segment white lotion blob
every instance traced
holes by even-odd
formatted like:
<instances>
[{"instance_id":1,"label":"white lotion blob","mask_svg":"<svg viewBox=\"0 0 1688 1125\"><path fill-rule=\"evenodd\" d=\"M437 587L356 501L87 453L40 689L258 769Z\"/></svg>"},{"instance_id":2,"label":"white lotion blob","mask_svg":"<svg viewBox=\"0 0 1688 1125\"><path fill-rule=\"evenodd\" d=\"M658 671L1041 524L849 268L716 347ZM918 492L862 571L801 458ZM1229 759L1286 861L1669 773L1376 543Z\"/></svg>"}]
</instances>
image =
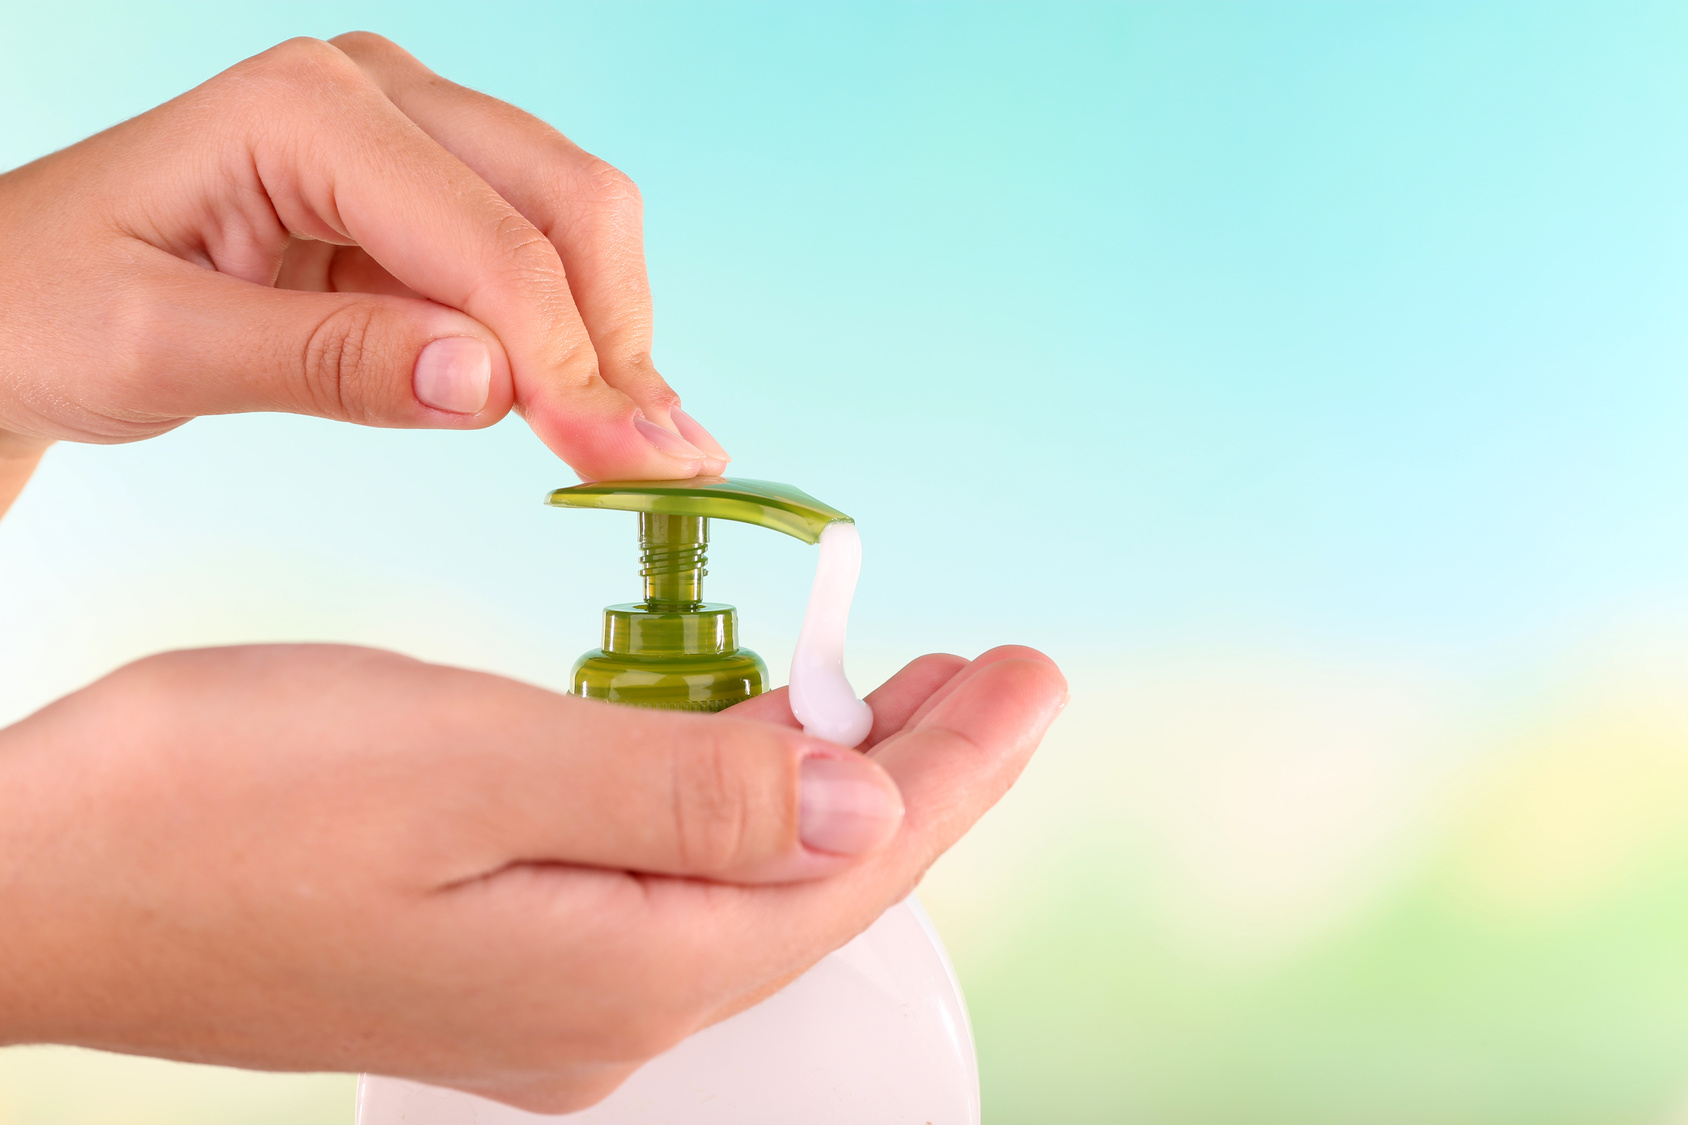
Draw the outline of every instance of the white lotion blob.
<instances>
[{"instance_id":1,"label":"white lotion blob","mask_svg":"<svg viewBox=\"0 0 1688 1125\"><path fill-rule=\"evenodd\" d=\"M789 680L790 708L808 735L853 748L864 740L872 727L873 713L867 704L858 699L844 672L843 657L848 617L861 566L861 542L855 524L841 521L828 524L819 538L819 559L803 625L792 658Z\"/></svg>"}]
</instances>

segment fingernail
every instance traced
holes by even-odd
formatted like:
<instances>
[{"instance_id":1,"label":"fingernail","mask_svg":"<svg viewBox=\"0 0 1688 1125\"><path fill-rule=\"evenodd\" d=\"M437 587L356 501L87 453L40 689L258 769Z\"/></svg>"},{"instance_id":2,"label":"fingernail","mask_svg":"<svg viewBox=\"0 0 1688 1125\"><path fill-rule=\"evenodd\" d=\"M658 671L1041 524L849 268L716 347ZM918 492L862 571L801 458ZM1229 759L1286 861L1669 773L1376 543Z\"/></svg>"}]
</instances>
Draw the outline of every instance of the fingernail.
<instances>
[{"instance_id":1,"label":"fingernail","mask_svg":"<svg viewBox=\"0 0 1688 1125\"><path fill-rule=\"evenodd\" d=\"M413 373L413 392L419 402L439 410L463 414L474 414L485 407L489 393L491 373L491 358L485 343L471 337L445 337L429 343L418 356Z\"/></svg>"},{"instance_id":2,"label":"fingernail","mask_svg":"<svg viewBox=\"0 0 1688 1125\"><path fill-rule=\"evenodd\" d=\"M687 413L678 407L673 407L670 412L670 417L680 435L690 442L710 459L723 465L731 460L731 456L709 432Z\"/></svg>"},{"instance_id":3,"label":"fingernail","mask_svg":"<svg viewBox=\"0 0 1688 1125\"><path fill-rule=\"evenodd\" d=\"M705 459L703 452L671 431L639 415L635 420L635 426L648 442L660 452L678 459L692 461L700 461Z\"/></svg>"},{"instance_id":4,"label":"fingernail","mask_svg":"<svg viewBox=\"0 0 1688 1125\"><path fill-rule=\"evenodd\" d=\"M887 786L882 775L865 757L833 758L816 756L804 760L800 769L800 839L811 849L843 855L859 855L876 849L894 834L904 811L895 789Z\"/></svg>"}]
</instances>

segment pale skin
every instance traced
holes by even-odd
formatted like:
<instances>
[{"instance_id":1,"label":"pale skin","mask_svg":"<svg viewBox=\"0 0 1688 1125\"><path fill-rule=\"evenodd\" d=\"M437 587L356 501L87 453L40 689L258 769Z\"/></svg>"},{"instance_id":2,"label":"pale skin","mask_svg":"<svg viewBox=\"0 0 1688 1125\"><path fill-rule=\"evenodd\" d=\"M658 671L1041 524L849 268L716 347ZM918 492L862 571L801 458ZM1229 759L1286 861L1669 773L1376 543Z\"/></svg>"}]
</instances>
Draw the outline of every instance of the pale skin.
<instances>
[{"instance_id":1,"label":"pale skin","mask_svg":"<svg viewBox=\"0 0 1688 1125\"><path fill-rule=\"evenodd\" d=\"M414 1077L553 1113L595 1103L653 1055L766 995L869 925L1006 791L1065 701L1065 682L1048 658L1023 647L918 659L869 696L875 728L859 749L806 738L778 690L715 717L638 710L572 698L508 680L343 646L256 646L162 654L125 667L0 733L0 1043L53 1042L264 1069L363 1070ZM205 414L277 409L375 425L475 429L518 410L541 440L588 479L671 478L721 472L728 457L653 367L638 193L628 179L523 112L443 80L386 40L359 33L329 42L293 41L240 64L172 102L0 179L0 512L11 503L52 441L139 441Z\"/></svg>"}]
</instances>

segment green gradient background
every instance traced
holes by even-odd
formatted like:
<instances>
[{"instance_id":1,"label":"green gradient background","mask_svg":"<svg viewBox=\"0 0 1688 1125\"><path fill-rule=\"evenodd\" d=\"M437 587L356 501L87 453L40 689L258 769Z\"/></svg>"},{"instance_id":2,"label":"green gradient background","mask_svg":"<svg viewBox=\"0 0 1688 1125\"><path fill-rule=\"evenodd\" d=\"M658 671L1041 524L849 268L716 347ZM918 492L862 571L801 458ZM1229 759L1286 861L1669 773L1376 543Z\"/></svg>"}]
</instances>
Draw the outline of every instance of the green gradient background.
<instances>
[{"instance_id":1,"label":"green gradient background","mask_svg":"<svg viewBox=\"0 0 1688 1125\"><path fill-rule=\"evenodd\" d=\"M663 370L751 476L792 481L859 517L867 548L851 672L868 682L917 652L1019 641L1046 646L1073 674L1076 700L1015 794L933 872L922 894L950 941L975 1014L989 1123L1670 1123L1688 1120L1688 54L1688 8L1605 4L729 5L23 5L0 3L0 166L16 165L154 104L278 39L366 26L394 37L444 74L537 111L642 184ZM544 490L571 479L516 421L476 435L356 431L308 419L209 419L142 446L56 449L0 533L0 721L8 721L127 659L173 645L304 638L362 641L561 686L603 603L630 597L632 527L615 515L544 510ZM248 1075L30 1047L0 1052L0 1123L348 1122L347 1079ZM795 634L813 555L794 542L732 526L719 532L710 593L741 605L748 640L780 668Z\"/></svg>"}]
</instances>

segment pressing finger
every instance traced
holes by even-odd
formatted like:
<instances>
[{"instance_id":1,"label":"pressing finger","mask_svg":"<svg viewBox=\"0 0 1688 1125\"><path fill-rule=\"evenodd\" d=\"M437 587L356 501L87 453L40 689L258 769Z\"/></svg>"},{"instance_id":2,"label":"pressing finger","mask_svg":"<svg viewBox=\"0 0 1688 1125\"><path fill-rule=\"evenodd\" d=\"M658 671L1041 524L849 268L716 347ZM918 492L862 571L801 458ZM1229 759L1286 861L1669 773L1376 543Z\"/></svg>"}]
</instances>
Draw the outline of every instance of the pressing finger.
<instances>
[{"instance_id":1,"label":"pressing finger","mask_svg":"<svg viewBox=\"0 0 1688 1125\"><path fill-rule=\"evenodd\" d=\"M678 456L702 456L702 473L720 475L729 457L714 437L679 407L679 398L651 363L652 305L643 246L642 200L632 180L611 165L579 148L547 123L508 104L440 77L398 46L377 35L357 31L331 41L365 70L390 100L433 139L464 162L546 236L557 251L569 281L573 301L596 356L601 377L642 410L646 437ZM517 398L531 425L548 441L562 441L573 426L566 395L542 370L532 383L518 379Z\"/></svg>"},{"instance_id":2,"label":"pressing finger","mask_svg":"<svg viewBox=\"0 0 1688 1125\"><path fill-rule=\"evenodd\" d=\"M288 114L256 113L237 124L246 144L227 146L225 175L249 190L236 197L249 202L242 226L259 231L278 248L293 236L361 248L407 290L464 313L496 334L508 359L510 383L491 385L484 408L500 414L513 399L522 410L543 406L539 434L577 470L588 477L666 478L695 476L704 458L678 439L664 446L647 431L655 428L632 399L606 382L572 296L562 261L550 240L482 178L417 126L340 50L318 40L295 40L250 59L201 88L227 83L274 88L273 96L242 99L242 105L290 105ZM462 358L443 348L434 359L415 358L415 395L423 403L436 387L453 387ZM232 246L212 248L217 270L268 286L273 276L251 276L251 264L267 259ZM194 94L160 124L186 136L194 128ZM189 261L197 252L161 236L158 244ZM210 98L206 114L220 114L220 99Z\"/></svg>"}]
</instances>

